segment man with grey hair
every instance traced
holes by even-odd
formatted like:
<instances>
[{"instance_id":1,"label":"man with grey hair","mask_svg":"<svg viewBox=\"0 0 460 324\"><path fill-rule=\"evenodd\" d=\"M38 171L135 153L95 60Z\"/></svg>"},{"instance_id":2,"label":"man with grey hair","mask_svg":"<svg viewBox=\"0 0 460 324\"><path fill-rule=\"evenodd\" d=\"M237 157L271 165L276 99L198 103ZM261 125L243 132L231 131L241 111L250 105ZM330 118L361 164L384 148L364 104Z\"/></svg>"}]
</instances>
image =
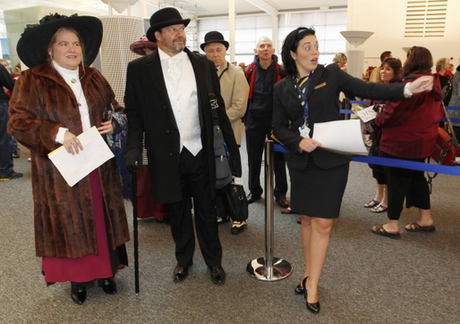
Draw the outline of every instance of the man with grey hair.
<instances>
[{"instance_id":1,"label":"man with grey hair","mask_svg":"<svg viewBox=\"0 0 460 324\"><path fill-rule=\"evenodd\" d=\"M261 199L263 190L260 184L260 173L265 139L271 135L272 127L273 95L273 88L274 84L282 79L285 75L278 62L272 40L268 36L263 36L257 42L254 52L256 54L254 60L247 68L245 73L250 87L248 102L248 108L244 118L249 170L249 188L248 203L252 203ZM287 184L286 168L284 154L279 152L275 152L274 163L275 182L274 195L277 203L283 208L287 208L289 204L286 198Z\"/></svg>"}]
</instances>

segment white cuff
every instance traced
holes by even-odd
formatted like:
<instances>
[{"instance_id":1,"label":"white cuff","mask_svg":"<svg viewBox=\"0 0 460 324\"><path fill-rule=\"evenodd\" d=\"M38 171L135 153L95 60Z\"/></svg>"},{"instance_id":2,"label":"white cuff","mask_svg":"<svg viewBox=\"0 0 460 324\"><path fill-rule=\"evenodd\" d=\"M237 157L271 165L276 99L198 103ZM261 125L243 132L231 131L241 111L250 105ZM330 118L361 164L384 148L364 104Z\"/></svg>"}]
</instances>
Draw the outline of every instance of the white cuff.
<instances>
[{"instance_id":1,"label":"white cuff","mask_svg":"<svg viewBox=\"0 0 460 324\"><path fill-rule=\"evenodd\" d=\"M65 134L68 130L67 128L61 127L60 127L56 136L55 141L57 143L63 144L63 143L65 139Z\"/></svg>"},{"instance_id":2,"label":"white cuff","mask_svg":"<svg viewBox=\"0 0 460 324\"><path fill-rule=\"evenodd\" d=\"M410 83L406 83L404 87L404 97L407 98L411 98L413 94L412 93L410 89L410 84L412 83L408 82Z\"/></svg>"}]
</instances>

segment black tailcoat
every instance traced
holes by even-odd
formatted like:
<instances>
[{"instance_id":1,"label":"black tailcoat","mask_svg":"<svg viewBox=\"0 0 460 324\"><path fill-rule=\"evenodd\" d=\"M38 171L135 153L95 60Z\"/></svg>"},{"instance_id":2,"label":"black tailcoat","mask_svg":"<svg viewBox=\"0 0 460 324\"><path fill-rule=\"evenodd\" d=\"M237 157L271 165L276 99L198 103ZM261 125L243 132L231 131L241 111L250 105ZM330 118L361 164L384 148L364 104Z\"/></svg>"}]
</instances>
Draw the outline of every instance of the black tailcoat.
<instances>
[{"instance_id":1,"label":"black tailcoat","mask_svg":"<svg viewBox=\"0 0 460 324\"><path fill-rule=\"evenodd\" d=\"M152 182L153 197L157 203L174 203L182 200L179 172L180 136L165 84L159 54L156 50L154 53L138 59L129 63L127 73L125 100L126 107L125 111L129 121L128 150L137 150L141 153L143 133L145 134L149 165ZM209 81L220 105L218 110L219 122L232 159L232 169L235 176L241 176L241 162L238 148L236 144L230 122L225 112L225 106L220 94L220 87L213 63L204 56L193 54L186 47L184 50L187 54L192 64L196 80L203 152L207 162L213 197L214 197L215 169L213 142L213 125L207 85Z\"/></svg>"}]
</instances>

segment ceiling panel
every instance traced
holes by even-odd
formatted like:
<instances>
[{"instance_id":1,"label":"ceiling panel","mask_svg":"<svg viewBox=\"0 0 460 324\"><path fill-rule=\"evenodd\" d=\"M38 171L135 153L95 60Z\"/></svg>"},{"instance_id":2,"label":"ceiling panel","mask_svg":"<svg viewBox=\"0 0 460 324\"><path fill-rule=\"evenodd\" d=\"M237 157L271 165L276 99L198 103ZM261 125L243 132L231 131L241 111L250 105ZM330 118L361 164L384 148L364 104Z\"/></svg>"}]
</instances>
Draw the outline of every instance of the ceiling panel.
<instances>
[{"instance_id":1,"label":"ceiling panel","mask_svg":"<svg viewBox=\"0 0 460 324\"><path fill-rule=\"evenodd\" d=\"M201 17L221 15L226 15L228 12L228 1L216 0L140 0L131 7L131 15L138 16L149 16L160 7L170 6L173 5L182 11ZM348 0L306 0L302 1L296 0L235 0L235 10L237 14L263 12L260 6L255 5L261 3L269 6L278 11L289 11L305 9L325 9L329 7L343 7L347 5ZM89 12L99 15L107 15L109 12L108 5L99 0L48 0L44 1L36 0L0 0L0 10L6 10L17 9L26 7L41 6L59 7L63 8ZM127 14L126 10L123 14Z\"/></svg>"}]
</instances>

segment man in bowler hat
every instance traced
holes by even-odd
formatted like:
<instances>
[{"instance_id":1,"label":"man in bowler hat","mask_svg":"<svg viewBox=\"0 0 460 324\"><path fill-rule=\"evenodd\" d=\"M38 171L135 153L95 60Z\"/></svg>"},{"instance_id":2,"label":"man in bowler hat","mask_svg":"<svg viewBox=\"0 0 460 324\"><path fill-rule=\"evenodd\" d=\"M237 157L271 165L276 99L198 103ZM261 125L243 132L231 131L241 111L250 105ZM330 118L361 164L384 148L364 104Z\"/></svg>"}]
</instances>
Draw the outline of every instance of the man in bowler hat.
<instances>
[{"instance_id":1,"label":"man in bowler hat","mask_svg":"<svg viewBox=\"0 0 460 324\"><path fill-rule=\"evenodd\" d=\"M183 19L175 8L168 7L159 10L151 16L147 39L158 44L158 49L154 53L135 60L128 65L126 88L126 112L129 122L128 144L125 162L130 169L134 170L141 165L142 139L144 131L154 200L158 203L168 204L172 234L175 244L175 252L177 264L173 272L173 282L180 282L187 278L195 250L194 219L196 234L204 260L210 271L212 282L216 284L224 284L226 276L222 263L222 247L219 239L214 201L215 195L215 159L213 145L213 125L210 98L216 98L219 105L217 111L219 123L230 153L233 158L231 167L235 176L241 176L241 165L239 153L229 120L226 114L214 66L205 56L193 54L186 46L186 36L185 29L191 19ZM192 218L191 205L192 198L194 213Z\"/></svg>"}]
</instances>

